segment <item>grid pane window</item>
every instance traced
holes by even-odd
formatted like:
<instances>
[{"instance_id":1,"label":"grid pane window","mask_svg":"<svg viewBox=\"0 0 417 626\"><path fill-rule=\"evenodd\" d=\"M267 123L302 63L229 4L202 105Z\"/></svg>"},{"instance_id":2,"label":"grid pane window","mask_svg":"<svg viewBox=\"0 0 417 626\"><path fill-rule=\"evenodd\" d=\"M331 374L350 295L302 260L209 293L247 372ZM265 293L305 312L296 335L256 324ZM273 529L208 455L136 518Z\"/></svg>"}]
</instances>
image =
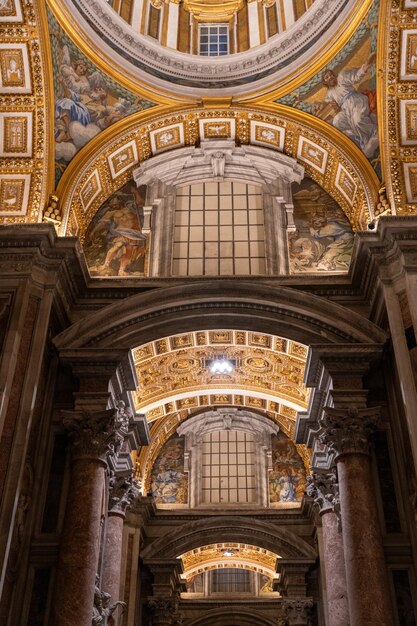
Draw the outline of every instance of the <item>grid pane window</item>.
<instances>
[{"instance_id":1,"label":"grid pane window","mask_svg":"<svg viewBox=\"0 0 417 626\"><path fill-rule=\"evenodd\" d=\"M180 188L177 192L175 219L173 259L173 275L186 276L209 275L213 276L226 275L265 275L265 258L263 204L262 192L259 187L244 183L226 182L211 182L195 184Z\"/></svg>"},{"instance_id":2,"label":"grid pane window","mask_svg":"<svg viewBox=\"0 0 417 626\"><path fill-rule=\"evenodd\" d=\"M251 578L253 577L252 572L243 569L225 568L212 571L212 583L211 590L215 593L251 593Z\"/></svg>"},{"instance_id":3,"label":"grid pane window","mask_svg":"<svg viewBox=\"0 0 417 626\"><path fill-rule=\"evenodd\" d=\"M201 25L199 32L199 54L205 56L212 56L216 57L220 56L227 55L229 50L228 39L228 25L220 24L216 25Z\"/></svg>"},{"instance_id":4,"label":"grid pane window","mask_svg":"<svg viewBox=\"0 0 417 626\"><path fill-rule=\"evenodd\" d=\"M204 504L216 504L251 503L256 501L255 484L255 464L253 436L249 433L238 431L218 431L204 436L203 440L202 471L202 499Z\"/></svg>"}]
</instances>

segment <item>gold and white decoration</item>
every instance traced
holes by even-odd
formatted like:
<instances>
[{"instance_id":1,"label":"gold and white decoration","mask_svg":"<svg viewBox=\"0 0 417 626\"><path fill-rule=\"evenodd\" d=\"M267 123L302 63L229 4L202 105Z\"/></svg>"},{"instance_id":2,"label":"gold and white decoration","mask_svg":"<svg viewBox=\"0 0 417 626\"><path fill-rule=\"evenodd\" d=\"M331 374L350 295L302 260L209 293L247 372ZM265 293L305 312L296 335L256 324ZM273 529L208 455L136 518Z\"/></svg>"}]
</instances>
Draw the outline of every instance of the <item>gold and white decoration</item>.
<instances>
[{"instance_id":1,"label":"gold and white decoration","mask_svg":"<svg viewBox=\"0 0 417 626\"><path fill-rule=\"evenodd\" d=\"M42 3L31 1L23 3L19 0L4 0L0 7L0 155L0 223L17 222L38 222L42 220L42 211L50 189L50 136L51 128L48 115L50 108L51 84L48 76L47 43L45 33L45 8Z\"/></svg>"}]
</instances>

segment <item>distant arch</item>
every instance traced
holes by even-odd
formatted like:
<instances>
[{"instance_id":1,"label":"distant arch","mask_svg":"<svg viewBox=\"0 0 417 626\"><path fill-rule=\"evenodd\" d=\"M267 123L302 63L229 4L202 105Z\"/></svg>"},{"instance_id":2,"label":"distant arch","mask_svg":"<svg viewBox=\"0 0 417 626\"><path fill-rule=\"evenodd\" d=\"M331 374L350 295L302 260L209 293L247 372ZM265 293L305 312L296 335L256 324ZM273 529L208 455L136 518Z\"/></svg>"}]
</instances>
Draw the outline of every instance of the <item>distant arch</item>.
<instances>
[{"instance_id":1,"label":"distant arch","mask_svg":"<svg viewBox=\"0 0 417 626\"><path fill-rule=\"evenodd\" d=\"M221 328L248 330L278 335L307 345L338 344L384 344L387 337L382 330L366 318L331 301L293 288L262 282L224 279L165 287L137 294L96 311L86 318L77 322L55 338L55 344L61 352L77 350L128 350L159 338L178 333Z\"/></svg>"},{"instance_id":2,"label":"distant arch","mask_svg":"<svg viewBox=\"0 0 417 626\"><path fill-rule=\"evenodd\" d=\"M174 559L184 553L201 546L218 542L220 536L222 542L245 543L266 549L279 554L281 557L314 560L318 557L315 549L300 537L287 530L278 528L266 522L237 516L224 516L190 522L154 541L142 550L141 556L144 560L151 559Z\"/></svg>"}]
</instances>

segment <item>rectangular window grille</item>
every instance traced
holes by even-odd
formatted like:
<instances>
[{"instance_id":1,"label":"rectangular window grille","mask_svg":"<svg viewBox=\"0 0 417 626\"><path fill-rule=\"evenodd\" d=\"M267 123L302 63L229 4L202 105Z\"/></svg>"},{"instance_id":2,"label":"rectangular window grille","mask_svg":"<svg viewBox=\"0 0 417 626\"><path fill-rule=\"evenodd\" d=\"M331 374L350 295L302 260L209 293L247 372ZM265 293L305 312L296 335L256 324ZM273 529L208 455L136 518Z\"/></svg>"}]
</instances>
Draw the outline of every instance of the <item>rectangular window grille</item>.
<instances>
[{"instance_id":1,"label":"rectangular window grille","mask_svg":"<svg viewBox=\"0 0 417 626\"><path fill-rule=\"evenodd\" d=\"M223 24L211 25L206 24L204 25L200 25L199 32L199 55L216 57L226 55L229 53L229 30L228 25Z\"/></svg>"},{"instance_id":2,"label":"rectangular window grille","mask_svg":"<svg viewBox=\"0 0 417 626\"><path fill-rule=\"evenodd\" d=\"M249 184L233 182L206 182L178 188L176 202L172 273L176 276L262 275L266 273L265 258L265 240L262 188Z\"/></svg>"},{"instance_id":3,"label":"rectangular window grille","mask_svg":"<svg viewBox=\"0 0 417 626\"><path fill-rule=\"evenodd\" d=\"M223 568L212 571L212 582L211 589L213 593L251 593L251 572L247 570L234 568Z\"/></svg>"},{"instance_id":4,"label":"rectangular window grille","mask_svg":"<svg viewBox=\"0 0 417 626\"><path fill-rule=\"evenodd\" d=\"M229 504L240 503L249 504L256 501L255 482L255 463L253 435L242 431L217 431L203 436L202 465L202 503L207 504Z\"/></svg>"}]
</instances>

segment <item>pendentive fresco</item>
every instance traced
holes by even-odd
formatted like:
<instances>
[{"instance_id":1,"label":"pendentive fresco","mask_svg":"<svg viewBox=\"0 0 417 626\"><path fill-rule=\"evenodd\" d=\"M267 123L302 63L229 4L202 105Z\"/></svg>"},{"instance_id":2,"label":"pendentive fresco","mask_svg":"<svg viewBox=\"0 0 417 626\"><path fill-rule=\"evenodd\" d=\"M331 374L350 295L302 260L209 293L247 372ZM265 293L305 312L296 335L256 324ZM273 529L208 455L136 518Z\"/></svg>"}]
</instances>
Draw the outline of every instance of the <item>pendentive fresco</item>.
<instances>
[{"instance_id":1,"label":"pendentive fresco","mask_svg":"<svg viewBox=\"0 0 417 626\"><path fill-rule=\"evenodd\" d=\"M131 114L153 106L153 103L139 97L124 88L98 69L74 44L62 29L50 11L48 11L54 81L55 103L55 139L56 183L69 163L79 150L104 129Z\"/></svg>"},{"instance_id":2,"label":"pendentive fresco","mask_svg":"<svg viewBox=\"0 0 417 626\"><path fill-rule=\"evenodd\" d=\"M272 438L272 470L269 475L269 495L270 503L286 503L301 502L305 491L306 472L304 464L300 456L297 451L295 444L283 433L280 432Z\"/></svg>"},{"instance_id":3,"label":"pendentive fresco","mask_svg":"<svg viewBox=\"0 0 417 626\"><path fill-rule=\"evenodd\" d=\"M377 0L372 6L366 17L355 32L345 47L319 72L304 84L289 94L279 99L280 103L294 107L314 115L326 121L342 132L360 148L380 175L380 169L376 96L376 58L379 0Z\"/></svg>"}]
</instances>

